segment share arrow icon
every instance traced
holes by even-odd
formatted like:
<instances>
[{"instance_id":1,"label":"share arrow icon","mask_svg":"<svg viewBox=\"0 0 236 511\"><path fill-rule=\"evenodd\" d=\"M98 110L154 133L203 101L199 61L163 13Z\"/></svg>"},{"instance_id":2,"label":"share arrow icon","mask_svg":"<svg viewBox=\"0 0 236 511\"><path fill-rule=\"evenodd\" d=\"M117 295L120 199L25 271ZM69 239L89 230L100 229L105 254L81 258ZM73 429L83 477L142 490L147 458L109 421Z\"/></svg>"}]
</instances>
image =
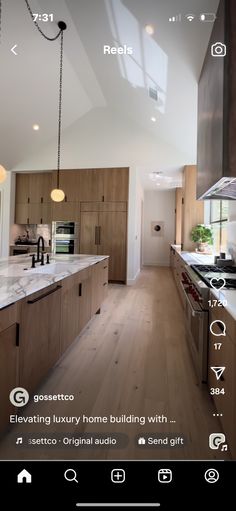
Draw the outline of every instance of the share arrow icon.
<instances>
[{"instance_id":1,"label":"share arrow icon","mask_svg":"<svg viewBox=\"0 0 236 511\"><path fill-rule=\"evenodd\" d=\"M211 370L214 372L217 379L218 380L219 380L224 372L226 367L211 367Z\"/></svg>"}]
</instances>

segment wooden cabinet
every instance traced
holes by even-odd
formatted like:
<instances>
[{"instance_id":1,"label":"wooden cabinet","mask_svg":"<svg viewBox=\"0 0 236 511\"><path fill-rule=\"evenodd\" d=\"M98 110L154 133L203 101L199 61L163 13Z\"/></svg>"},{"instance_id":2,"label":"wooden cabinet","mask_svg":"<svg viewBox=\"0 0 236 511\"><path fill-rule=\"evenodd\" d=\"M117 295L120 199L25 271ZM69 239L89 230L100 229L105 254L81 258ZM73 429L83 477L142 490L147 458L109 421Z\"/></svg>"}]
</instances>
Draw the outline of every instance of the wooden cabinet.
<instances>
[{"instance_id":1,"label":"wooden cabinet","mask_svg":"<svg viewBox=\"0 0 236 511\"><path fill-rule=\"evenodd\" d=\"M52 220L55 221L71 221L78 222L79 220L79 203L73 202L67 202L63 201L58 203L54 202L52 204Z\"/></svg>"},{"instance_id":2,"label":"wooden cabinet","mask_svg":"<svg viewBox=\"0 0 236 511\"><path fill-rule=\"evenodd\" d=\"M16 176L16 194L15 217L15 222L19 224L34 224L51 223L52 218L51 211L51 201L50 194L52 187L52 173L30 173L26 174L22 173L18 173Z\"/></svg>"},{"instance_id":3,"label":"wooden cabinet","mask_svg":"<svg viewBox=\"0 0 236 511\"><path fill-rule=\"evenodd\" d=\"M183 204L182 206L183 196L183 188L176 188L175 197L175 244L177 245L181 245L182 239L182 212Z\"/></svg>"},{"instance_id":4,"label":"wooden cabinet","mask_svg":"<svg viewBox=\"0 0 236 511\"><path fill-rule=\"evenodd\" d=\"M209 366L208 381L209 393L213 389L217 388L221 391L223 389L223 394L219 393L211 395L216 407L218 413L221 414L220 419L233 459L236 455L236 433L235 429L236 413L236 322L224 308L218 307L210 311L210 322L219 320L224 322L226 326L226 336L215 336L210 332L209 345ZM219 380L217 380L215 374L210 367L225 367L224 372ZM220 328L221 324L214 323L213 332L219 335L222 333ZM216 349L220 342L220 349ZM234 333L234 337L230 336Z\"/></svg>"},{"instance_id":5,"label":"wooden cabinet","mask_svg":"<svg viewBox=\"0 0 236 511\"><path fill-rule=\"evenodd\" d=\"M109 280L124 282L126 281L127 237L127 212L125 211L81 211L80 244L80 252L102 255L109 255Z\"/></svg>"},{"instance_id":6,"label":"wooden cabinet","mask_svg":"<svg viewBox=\"0 0 236 511\"><path fill-rule=\"evenodd\" d=\"M50 203L51 199L50 195L52 188L52 173L29 173L29 203Z\"/></svg>"},{"instance_id":7,"label":"wooden cabinet","mask_svg":"<svg viewBox=\"0 0 236 511\"><path fill-rule=\"evenodd\" d=\"M9 415L15 412L14 406L10 403L9 396L10 391L17 386L17 371L18 339L18 328L16 312L16 305L11 305L0 310L0 435L6 430L9 425Z\"/></svg>"},{"instance_id":8,"label":"wooden cabinet","mask_svg":"<svg viewBox=\"0 0 236 511\"><path fill-rule=\"evenodd\" d=\"M104 194L104 201L128 201L129 177L129 168L108 168L103 170Z\"/></svg>"},{"instance_id":9,"label":"wooden cabinet","mask_svg":"<svg viewBox=\"0 0 236 511\"><path fill-rule=\"evenodd\" d=\"M107 293L108 283L108 259L104 259L104 260L96 264L92 268L92 290L91 311L92 315L96 313L100 308L102 302L105 298Z\"/></svg>"},{"instance_id":10,"label":"wooden cabinet","mask_svg":"<svg viewBox=\"0 0 236 511\"><path fill-rule=\"evenodd\" d=\"M29 391L34 391L48 371L58 359L60 354L60 327L61 305L61 286L58 284L49 287L28 297L20 302L20 335L19 358L19 380L20 386L24 387Z\"/></svg>"},{"instance_id":11,"label":"wooden cabinet","mask_svg":"<svg viewBox=\"0 0 236 511\"><path fill-rule=\"evenodd\" d=\"M78 179L78 200L86 202L87 201L104 201L103 170L101 169L82 169L77 171Z\"/></svg>"},{"instance_id":12,"label":"wooden cabinet","mask_svg":"<svg viewBox=\"0 0 236 511\"><path fill-rule=\"evenodd\" d=\"M196 246L194 242L191 241L191 232L192 228L198 224L204 223L204 201L196 201L196 185L197 173L196 166L193 165L184 167L183 182L183 199L182 222L182 241L181 241L183 249L189 251L195 250Z\"/></svg>"},{"instance_id":13,"label":"wooden cabinet","mask_svg":"<svg viewBox=\"0 0 236 511\"><path fill-rule=\"evenodd\" d=\"M62 288L61 311L61 354L65 351L75 339L79 333L78 329L79 305L79 284L77 275L72 275L62 281Z\"/></svg>"},{"instance_id":14,"label":"wooden cabinet","mask_svg":"<svg viewBox=\"0 0 236 511\"><path fill-rule=\"evenodd\" d=\"M85 269L81 271L77 274L77 281L79 289L79 304L78 325L78 332L81 332L85 325L87 324L91 317L91 271L90 267L89 269Z\"/></svg>"},{"instance_id":15,"label":"wooden cabinet","mask_svg":"<svg viewBox=\"0 0 236 511\"><path fill-rule=\"evenodd\" d=\"M61 170L60 173L60 179L59 184L60 188L64 191L65 195L65 200L60 204L64 204L67 202L74 202L78 201L79 188L78 171L76 170ZM57 186L57 171L53 171L53 187L51 188L56 188Z\"/></svg>"}]
</instances>

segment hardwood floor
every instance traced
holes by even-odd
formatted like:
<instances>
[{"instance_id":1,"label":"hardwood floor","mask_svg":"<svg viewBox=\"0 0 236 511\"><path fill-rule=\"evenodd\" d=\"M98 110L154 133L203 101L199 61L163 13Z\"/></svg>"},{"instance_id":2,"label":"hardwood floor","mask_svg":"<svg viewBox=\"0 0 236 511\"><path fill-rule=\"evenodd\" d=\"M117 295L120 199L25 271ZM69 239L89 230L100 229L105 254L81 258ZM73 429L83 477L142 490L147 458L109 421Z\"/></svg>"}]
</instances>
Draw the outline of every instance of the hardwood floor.
<instances>
[{"instance_id":1,"label":"hardwood floor","mask_svg":"<svg viewBox=\"0 0 236 511\"><path fill-rule=\"evenodd\" d=\"M7 459L48 459L221 459L227 459L225 453L210 450L208 446L209 433L220 432L221 428L217 418L213 417L214 405L208 394L206 384L199 387L185 337L183 310L171 272L169 268L144 268L134 286L109 285L108 297L103 304L101 314L94 317L70 349L54 368L38 390L38 394L75 394L75 401L61 401L30 403L22 415L65 416L122 416L122 415L138 417L163 416L168 417L168 422L147 423L143 426L136 422L129 424L81 424L77 427L69 424L53 424L47 427L45 424L15 425L0 443L0 459ZM25 445L26 437L66 434L77 434L82 433L124 433L129 436L129 442L126 448L65 448L38 446L33 448ZM137 446L137 436L170 434L173 438L184 437L185 445L181 447ZM16 437L24 437L23 445L16 446Z\"/></svg>"}]
</instances>

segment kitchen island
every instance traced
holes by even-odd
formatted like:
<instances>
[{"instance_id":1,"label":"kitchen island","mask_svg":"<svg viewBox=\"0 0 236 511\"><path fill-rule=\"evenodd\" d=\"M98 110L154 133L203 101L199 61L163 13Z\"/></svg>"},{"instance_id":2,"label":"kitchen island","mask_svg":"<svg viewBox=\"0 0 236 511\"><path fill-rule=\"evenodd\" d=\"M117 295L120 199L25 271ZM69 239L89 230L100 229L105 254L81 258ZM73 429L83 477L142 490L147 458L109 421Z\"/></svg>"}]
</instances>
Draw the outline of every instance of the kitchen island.
<instances>
[{"instance_id":1,"label":"kitchen island","mask_svg":"<svg viewBox=\"0 0 236 511\"><path fill-rule=\"evenodd\" d=\"M41 265L38 262L36 268L31 268L31 258L27 255L7 258L0 261L0 383L1 389L0 406L1 410L0 431L4 431L8 424L9 415L14 409L9 400L9 392L16 386L24 387L30 392L34 391L50 370L75 340L94 314L100 312L101 305L106 296L108 284L108 256L72 255L61 256L57 255L51 259L50 264Z\"/></svg>"}]
</instances>

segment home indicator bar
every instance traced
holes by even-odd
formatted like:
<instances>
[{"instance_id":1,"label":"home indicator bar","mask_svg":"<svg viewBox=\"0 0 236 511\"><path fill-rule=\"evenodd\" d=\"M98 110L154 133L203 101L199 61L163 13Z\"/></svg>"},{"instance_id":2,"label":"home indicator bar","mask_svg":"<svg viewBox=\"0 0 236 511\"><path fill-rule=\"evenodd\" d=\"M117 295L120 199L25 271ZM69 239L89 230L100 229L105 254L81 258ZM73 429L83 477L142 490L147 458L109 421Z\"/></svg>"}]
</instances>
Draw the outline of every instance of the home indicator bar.
<instances>
[{"instance_id":1,"label":"home indicator bar","mask_svg":"<svg viewBox=\"0 0 236 511\"><path fill-rule=\"evenodd\" d=\"M149 508L153 508L160 507L160 503L77 503L76 506L81 508L84 507L84 508L91 507L99 508L108 507L115 507L120 508L118 507L123 507L138 508L136 507L143 508L147 507Z\"/></svg>"}]
</instances>

